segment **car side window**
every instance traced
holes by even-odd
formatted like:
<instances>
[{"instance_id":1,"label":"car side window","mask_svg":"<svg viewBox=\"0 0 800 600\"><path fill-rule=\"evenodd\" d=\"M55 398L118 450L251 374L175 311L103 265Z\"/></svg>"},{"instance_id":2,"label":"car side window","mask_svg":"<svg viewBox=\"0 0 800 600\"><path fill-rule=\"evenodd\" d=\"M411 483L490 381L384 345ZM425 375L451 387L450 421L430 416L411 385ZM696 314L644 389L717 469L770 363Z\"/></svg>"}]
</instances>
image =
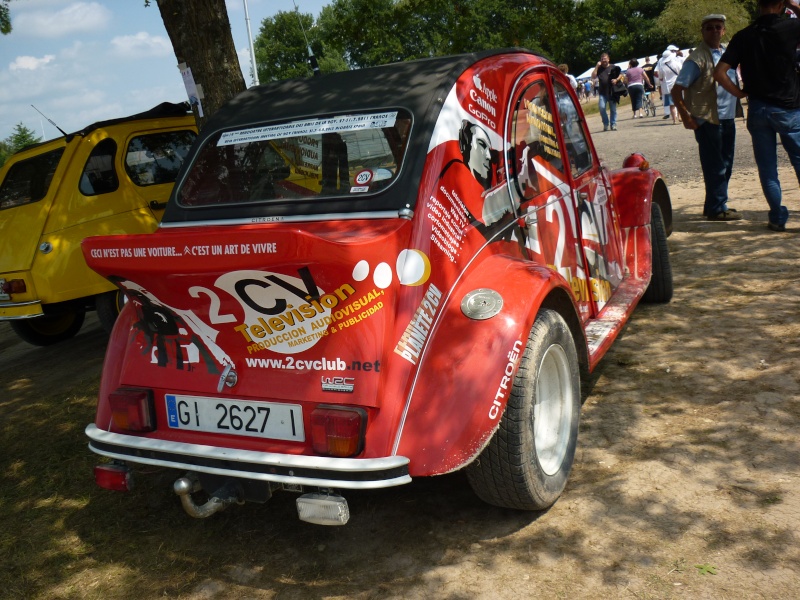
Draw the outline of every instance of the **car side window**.
<instances>
[{"instance_id":1,"label":"car side window","mask_svg":"<svg viewBox=\"0 0 800 600\"><path fill-rule=\"evenodd\" d=\"M19 162L10 167L0 188L0 209L10 208L38 201L46 196L54 174L65 148L60 148Z\"/></svg>"},{"instance_id":2,"label":"car side window","mask_svg":"<svg viewBox=\"0 0 800 600\"><path fill-rule=\"evenodd\" d=\"M153 185L174 183L181 166L196 136L194 132L189 130L155 133L135 137L129 142L126 152L124 164L126 172L135 185L142 187Z\"/></svg>"},{"instance_id":3,"label":"car side window","mask_svg":"<svg viewBox=\"0 0 800 600\"><path fill-rule=\"evenodd\" d=\"M587 140L578 112L572 98L565 87L558 82L554 82L554 91L556 98L556 104L558 111L560 126L573 178L578 176L592 167L592 159Z\"/></svg>"},{"instance_id":4,"label":"car side window","mask_svg":"<svg viewBox=\"0 0 800 600\"><path fill-rule=\"evenodd\" d=\"M114 159L117 147L116 142L111 138L106 138L99 142L92 151L85 165L80 179L79 190L84 196L90 196L104 194L116 191L119 186L119 179L114 166Z\"/></svg>"},{"instance_id":5,"label":"car side window","mask_svg":"<svg viewBox=\"0 0 800 600\"><path fill-rule=\"evenodd\" d=\"M518 192L523 201L531 199L538 194L554 187L557 181L564 181L563 163L554 122L551 101L543 78L527 86L516 101L512 135L513 143L513 168L515 184Z\"/></svg>"}]
</instances>

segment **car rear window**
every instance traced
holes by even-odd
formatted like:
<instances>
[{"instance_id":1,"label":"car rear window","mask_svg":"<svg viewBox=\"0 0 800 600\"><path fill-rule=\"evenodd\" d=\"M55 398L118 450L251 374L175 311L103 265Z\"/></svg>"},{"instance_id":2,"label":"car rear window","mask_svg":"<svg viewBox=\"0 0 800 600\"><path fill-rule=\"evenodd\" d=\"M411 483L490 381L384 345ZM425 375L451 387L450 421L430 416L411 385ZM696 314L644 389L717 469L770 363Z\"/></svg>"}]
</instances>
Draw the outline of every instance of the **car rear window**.
<instances>
[{"instance_id":1,"label":"car rear window","mask_svg":"<svg viewBox=\"0 0 800 600\"><path fill-rule=\"evenodd\" d=\"M0 210L39 201L46 196L54 174L64 151L64 147L27 159L18 162L10 167L4 180L0 186Z\"/></svg>"},{"instance_id":2,"label":"car rear window","mask_svg":"<svg viewBox=\"0 0 800 600\"><path fill-rule=\"evenodd\" d=\"M211 137L200 151L177 195L178 204L190 207L271 202L286 203L345 196L364 196L383 190L397 179L407 144L411 123L411 115L401 109L376 113L347 114L315 119L307 119L225 131Z\"/></svg>"},{"instance_id":3,"label":"car rear window","mask_svg":"<svg viewBox=\"0 0 800 600\"><path fill-rule=\"evenodd\" d=\"M188 130L154 133L133 138L128 145L125 158L125 170L135 185L143 187L153 185L174 183L181 166L196 136L195 132Z\"/></svg>"}]
</instances>

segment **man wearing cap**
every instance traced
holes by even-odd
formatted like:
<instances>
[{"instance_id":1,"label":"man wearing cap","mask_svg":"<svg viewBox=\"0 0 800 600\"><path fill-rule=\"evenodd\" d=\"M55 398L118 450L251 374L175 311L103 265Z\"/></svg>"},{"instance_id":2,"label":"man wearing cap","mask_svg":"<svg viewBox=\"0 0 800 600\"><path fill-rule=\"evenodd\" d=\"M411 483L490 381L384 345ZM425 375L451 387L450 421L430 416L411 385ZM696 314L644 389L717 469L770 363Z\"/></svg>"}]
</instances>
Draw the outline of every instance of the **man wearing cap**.
<instances>
[{"instance_id":1,"label":"man wearing cap","mask_svg":"<svg viewBox=\"0 0 800 600\"><path fill-rule=\"evenodd\" d=\"M784 18L784 0L758 0L759 16L752 24L735 34L714 70L714 78L723 88L738 98L748 96L747 128L751 135L761 186L769 206L768 229L779 232L785 231L789 212L782 204L782 195L777 166L777 133L800 181L800 84L795 66L795 52L800 40L800 19ZM726 76L728 69L741 67L744 89L740 90Z\"/></svg>"},{"instance_id":2,"label":"man wearing cap","mask_svg":"<svg viewBox=\"0 0 800 600\"><path fill-rule=\"evenodd\" d=\"M677 118L677 113L670 95L672 87L681 69L681 64L680 60L675 53L679 50L676 46L671 45L662 53L662 57L657 64L655 73L660 83L663 103L665 113L663 118L667 120L671 116L674 124Z\"/></svg>"},{"instance_id":3,"label":"man wearing cap","mask_svg":"<svg viewBox=\"0 0 800 600\"><path fill-rule=\"evenodd\" d=\"M701 20L702 41L685 61L672 89L672 98L685 128L693 130L698 145L699 155L705 186L704 214L709 220L728 221L741 219L741 214L727 207L728 195L728 183L731 176L735 145L735 129L736 97L722 89L718 90L713 75L714 68L721 58L724 48L720 41L725 33L725 14L709 14ZM735 69L728 73L737 82Z\"/></svg>"}]
</instances>

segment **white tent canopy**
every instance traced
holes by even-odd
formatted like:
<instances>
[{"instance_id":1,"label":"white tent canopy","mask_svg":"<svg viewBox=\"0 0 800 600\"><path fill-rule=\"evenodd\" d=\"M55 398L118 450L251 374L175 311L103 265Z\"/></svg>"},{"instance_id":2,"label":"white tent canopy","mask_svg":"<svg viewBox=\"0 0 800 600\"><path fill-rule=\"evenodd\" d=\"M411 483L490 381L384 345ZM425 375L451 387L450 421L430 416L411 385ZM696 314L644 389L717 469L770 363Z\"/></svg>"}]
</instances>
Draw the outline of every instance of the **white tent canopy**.
<instances>
[{"instance_id":1,"label":"white tent canopy","mask_svg":"<svg viewBox=\"0 0 800 600\"><path fill-rule=\"evenodd\" d=\"M589 79L595 67L593 66L579 75L576 75L576 79L581 80ZM615 65L620 67L623 72L627 70L630 59L620 62L614 63ZM655 65L661 57L660 53L659 55L650 55L650 60L651 64ZM637 58L640 66L644 66L646 57ZM692 48L682 49L684 57L688 56Z\"/></svg>"}]
</instances>

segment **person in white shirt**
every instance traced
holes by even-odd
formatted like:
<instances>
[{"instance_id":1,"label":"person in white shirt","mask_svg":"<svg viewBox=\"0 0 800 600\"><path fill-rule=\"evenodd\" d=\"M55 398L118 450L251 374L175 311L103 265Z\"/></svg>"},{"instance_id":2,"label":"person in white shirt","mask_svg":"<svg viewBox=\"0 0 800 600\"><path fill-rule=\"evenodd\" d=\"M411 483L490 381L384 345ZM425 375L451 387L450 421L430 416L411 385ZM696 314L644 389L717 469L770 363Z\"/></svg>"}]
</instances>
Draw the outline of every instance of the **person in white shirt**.
<instances>
[{"instance_id":1,"label":"person in white shirt","mask_svg":"<svg viewBox=\"0 0 800 600\"><path fill-rule=\"evenodd\" d=\"M664 106L664 119L672 118L674 125L678 120L678 114L671 97L671 91L681 69L682 63L671 48L677 49L677 47L671 45L662 53L662 57L657 64L655 72L660 84Z\"/></svg>"}]
</instances>

